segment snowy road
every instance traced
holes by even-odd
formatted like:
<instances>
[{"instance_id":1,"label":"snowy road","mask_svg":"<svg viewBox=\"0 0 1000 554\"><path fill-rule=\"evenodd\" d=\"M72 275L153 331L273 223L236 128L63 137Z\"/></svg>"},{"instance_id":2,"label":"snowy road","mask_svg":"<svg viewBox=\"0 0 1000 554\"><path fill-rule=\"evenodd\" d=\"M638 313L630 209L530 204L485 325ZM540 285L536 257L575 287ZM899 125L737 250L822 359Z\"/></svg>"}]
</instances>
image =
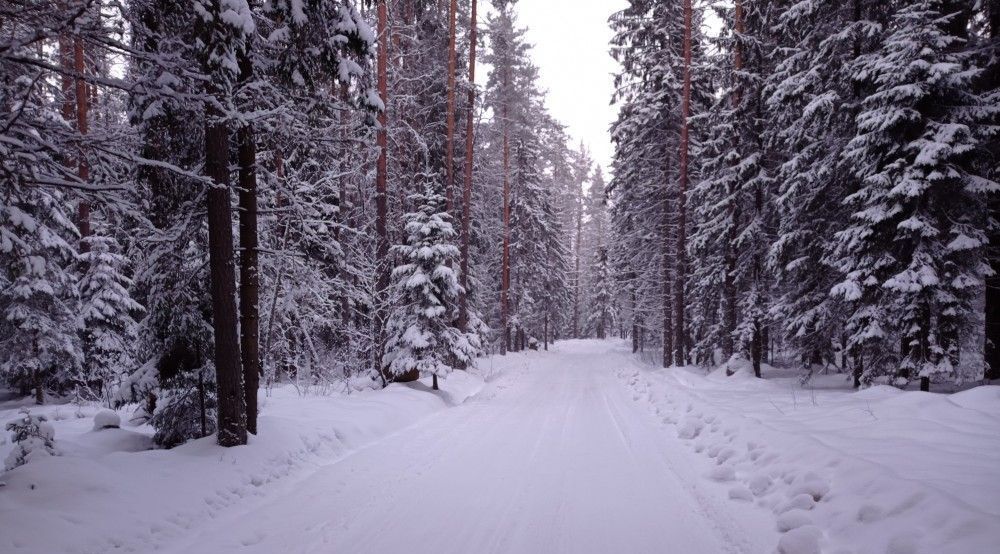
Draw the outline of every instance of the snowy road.
<instances>
[{"instance_id":1,"label":"snowy road","mask_svg":"<svg viewBox=\"0 0 1000 554\"><path fill-rule=\"evenodd\" d=\"M726 502L716 491L702 489L705 483L675 439L635 402L615 370L633 361L612 342L561 342L559 351L530 357L530 367L503 375L491 390L453 409L445 410L254 501L251 506L227 511L165 550L180 553L205 552L414 553L550 553L661 552L692 553L763 552L773 549L774 538L757 525L769 526L749 507Z\"/></svg>"}]
</instances>

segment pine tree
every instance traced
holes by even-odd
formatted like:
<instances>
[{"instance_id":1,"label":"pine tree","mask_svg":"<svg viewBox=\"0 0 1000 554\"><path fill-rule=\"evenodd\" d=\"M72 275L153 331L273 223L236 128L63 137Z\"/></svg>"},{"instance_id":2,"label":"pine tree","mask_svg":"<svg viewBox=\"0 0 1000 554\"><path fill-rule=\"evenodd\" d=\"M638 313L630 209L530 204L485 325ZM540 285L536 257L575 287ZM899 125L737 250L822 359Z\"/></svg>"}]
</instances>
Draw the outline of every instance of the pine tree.
<instances>
[{"instance_id":1,"label":"pine tree","mask_svg":"<svg viewBox=\"0 0 1000 554\"><path fill-rule=\"evenodd\" d=\"M607 213L607 199L602 167L596 166L586 201L587 222L585 237L585 256L588 261L585 273L587 309L586 324L586 333L601 339L607 338L608 330L614 327L616 319L615 300L613 276L609 259L609 250Z\"/></svg>"},{"instance_id":2,"label":"pine tree","mask_svg":"<svg viewBox=\"0 0 1000 554\"><path fill-rule=\"evenodd\" d=\"M649 332L663 348L663 365L673 364L678 295L674 287L678 258L676 250L680 220L679 171L680 136L684 89L684 10L681 2L656 2L632 0L627 8L612 17L611 24L615 32L612 53L624 68L616 78L614 99L620 105L619 116L612 128L612 139L615 145L614 178L609 187L612 208L611 219L614 230L611 262L615 274L635 302L631 307L632 326L642 339ZM697 72L691 72L690 113L696 115L703 111L711 89L709 81ZM692 9L692 66L704 65L701 28L701 9ZM691 124L690 160L697 160L701 148L698 127ZM687 169L690 181L696 182L701 163L689 163ZM686 330L682 341L689 341Z\"/></svg>"},{"instance_id":3,"label":"pine tree","mask_svg":"<svg viewBox=\"0 0 1000 554\"><path fill-rule=\"evenodd\" d=\"M244 1L229 2L224 9L220 0L200 0L196 5L202 19L199 34L204 50L200 56L203 68L210 80L206 90L208 97L205 114L205 171L213 182L206 195L209 242L210 288L212 300L212 316L218 401L218 443L222 446L244 445L247 440L246 407L238 326L238 314L235 298L236 293L229 165L229 129L221 107L231 102L232 89L237 78L240 52L246 48L245 37L255 29L249 8Z\"/></svg>"},{"instance_id":4,"label":"pine tree","mask_svg":"<svg viewBox=\"0 0 1000 554\"><path fill-rule=\"evenodd\" d=\"M65 197L57 192L35 187L29 188L13 185L0 203L0 267L4 268L0 281L0 370L6 383L23 391L34 389L36 404L44 404L46 388L62 393L72 387L72 377L81 364L83 358L78 337L79 300L76 275L70 268L77 254L70 241L75 241L77 231L65 209Z\"/></svg>"},{"instance_id":5,"label":"pine tree","mask_svg":"<svg viewBox=\"0 0 1000 554\"><path fill-rule=\"evenodd\" d=\"M393 248L403 262L392 271L400 297L399 306L392 315L387 326L388 336L384 363L392 376L396 376L415 371L432 377L434 390L438 390L438 377L446 377L456 367L464 367L472 362L477 351L462 331L453 325L453 308L461 289L452 266L459 253L453 242L456 235L451 223L451 216L445 210L446 199L435 191L434 175L425 174L426 183L424 194L411 195L410 202L417 210L405 215L406 243Z\"/></svg>"},{"instance_id":6,"label":"pine tree","mask_svg":"<svg viewBox=\"0 0 1000 554\"><path fill-rule=\"evenodd\" d=\"M984 306L985 332L984 336L985 372L986 379L1000 379L1000 194L993 194L988 202L987 221L991 226L988 230L990 241L987 258L992 273L987 278ZM984 91L987 101L995 105L1000 103L1000 2L994 0L987 3L988 21L988 30L982 42L984 51L982 57L988 61L980 83L980 90ZM995 137L985 146L989 150L995 152L1000 148L1000 141ZM1000 179L1000 172L993 163L993 170L990 174L995 181Z\"/></svg>"},{"instance_id":7,"label":"pine tree","mask_svg":"<svg viewBox=\"0 0 1000 554\"><path fill-rule=\"evenodd\" d=\"M459 326L464 330L469 330L469 311L468 292L470 285L469 277L470 271L470 245L474 152L474 124L476 91L475 82L476 56L478 27L477 14L477 0L471 0L471 8L469 22L469 69L467 85L468 89L466 129L466 147L464 163L464 179L461 222L461 263L460 278L462 286L459 302ZM476 314L474 319L481 320L480 316Z\"/></svg>"},{"instance_id":8,"label":"pine tree","mask_svg":"<svg viewBox=\"0 0 1000 554\"><path fill-rule=\"evenodd\" d=\"M860 105L862 90L851 78L851 66L861 53L871 51L880 26L870 17L877 8L860 0L841 5L804 0L795 4L780 16L776 28L781 47L786 53L766 82L767 108L773 122L768 131L768 146L785 154L785 159L777 169L778 183L774 203L781 214L768 261L777 279L779 292L771 308L771 317L778 323L783 347L804 363L803 380L808 379L819 365L832 358L833 342L840 342L844 316L843 305L829 293L840 277L831 265L835 233L843 229L850 216L842 201L856 186L856 178L841 153L855 133L855 119ZM849 352L840 344L841 368L846 370Z\"/></svg>"},{"instance_id":9,"label":"pine tree","mask_svg":"<svg viewBox=\"0 0 1000 554\"><path fill-rule=\"evenodd\" d=\"M938 375L961 380L957 367L961 334L970 324L972 300L984 286L983 256L988 237L983 216L987 194L997 190L997 184L976 173L975 158L986 118L997 111L975 93L972 84L978 72L968 54L961 50L962 38L955 34L965 28L957 4L933 0L923 0L901 7L892 18L880 49L859 58L853 67L855 80L873 86L857 118L857 134L849 143L843 155L861 181L860 188L846 198L852 211L851 226L838 233L837 266L845 277L833 291L850 304L848 346L859 349L866 361L863 382L887 380L900 384L919 377L924 391Z\"/></svg>"},{"instance_id":10,"label":"pine tree","mask_svg":"<svg viewBox=\"0 0 1000 554\"><path fill-rule=\"evenodd\" d=\"M694 20L692 0L683 0L683 61L680 124L677 205L678 217L676 234L677 235L675 281L673 285L675 322L674 320L675 346L674 363L679 366L686 362L687 352L687 339L685 327L685 289L687 285L687 266L686 262L687 248L687 194L690 177L690 159L691 149L690 128L692 85L692 70L693 30Z\"/></svg>"},{"instance_id":11,"label":"pine tree","mask_svg":"<svg viewBox=\"0 0 1000 554\"><path fill-rule=\"evenodd\" d=\"M706 137L703 178L692 190L695 217L690 244L692 301L702 312L696 319L701 329L697 357L705 359L718 345L725 359L736 354L750 359L756 375L760 376L771 282L766 272L766 256L769 248L773 216L770 199L773 181L761 115L764 110L760 85L763 78L770 70L770 32L773 15L770 3L740 0L732 11L722 13L729 29L719 38L724 51L716 61L720 71L718 77L727 94L716 102L705 123L710 135Z\"/></svg>"},{"instance_id":12,"label":"pine tree","mask_svg":"<svg viewBox=\"0 0 1000 554\"><path fill-rule=\"evenodd\" d=\"M375 261L377 269L375 296L373 300L376 310L373 316L373 355L374 371L386 380L383 368L383 359L385 339L385 321L387 316L384 305L390 277L389 252L387 188L388 159L387 110L388 100L388 63L389 37L387 0L377 0L377 30L379 39L377 50L377 84L378 96L381 104L378 119L377 143L378 153L376 176L376 248Z\"/></svg>"},{"instance_id":13,"label":"pine tree","mask_svg":"<svg viewBox=\"0 0 1000 554\"><path fill-rule=\"evenodd\" d=\"M82 345L84 356L80 384L98 389L96 396L111 407L113 395L126 372L135 365L135 346L138 341L136 316L143 312L143 307L131 297L129 290L134 284L127 274L128 263L116 239L103 230L82 240L88 249L80 255L80 261L85 268L79 287L81 297Z\"/></svg>"}]
</instances>

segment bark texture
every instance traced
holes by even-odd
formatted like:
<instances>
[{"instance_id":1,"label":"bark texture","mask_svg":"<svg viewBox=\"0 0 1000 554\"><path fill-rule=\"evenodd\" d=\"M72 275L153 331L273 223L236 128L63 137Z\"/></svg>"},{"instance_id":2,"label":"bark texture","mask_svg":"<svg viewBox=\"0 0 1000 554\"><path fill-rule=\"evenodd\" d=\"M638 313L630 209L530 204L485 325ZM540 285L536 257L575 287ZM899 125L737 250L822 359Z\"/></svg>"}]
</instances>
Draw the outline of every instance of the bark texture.
<instances>
[{"instance_id":1,"label":"bark texture","mask_svg":"<svg viewBox=\"0 0 1000 554\"><path fill-rule=\"evenodd\" d=\"M237 328L236 290L229 175L229 140L227 125L217 119L221 115L214 107L208 106L205 134L205 162L208 175L214 182L207 195L207 210L209 234L209 261L211 280L210 287L212 299L215 359L218 402L218 443L222 446L233 446L247 444L247 431L240 344Z\"/></svg>"}]
</instances>

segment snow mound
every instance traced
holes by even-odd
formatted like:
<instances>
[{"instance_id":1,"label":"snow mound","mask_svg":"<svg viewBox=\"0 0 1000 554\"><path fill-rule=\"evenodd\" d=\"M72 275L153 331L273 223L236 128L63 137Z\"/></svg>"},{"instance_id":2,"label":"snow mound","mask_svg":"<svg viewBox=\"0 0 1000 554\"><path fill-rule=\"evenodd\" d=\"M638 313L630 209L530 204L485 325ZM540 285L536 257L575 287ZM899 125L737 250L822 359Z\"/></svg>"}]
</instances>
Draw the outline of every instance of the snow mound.
<instances>
[{"instance_id":1,"label":"snow mound","mask_svg":"<svg viewBox=\"0 0 1000 554\"><path fill-rule=\"evenodd\" d=\"M948 397L951 402L960 407L979 410L1000 416L1000 386L994 385L980 386L952 394Z\"/></svg>"},{"instance_id":2,"label":"snow mound","mask_svg":"<svg viewBox=\"0 0 1000 554\"><path fill-rule=\"evenodd\" d=\"M109 409L98 412L93 419L93 430L96 431L113 428L120 428L121 424L121 417L114 411Z\"/></svg>"},{"instance_id":3,"label":"snow mound","mask_svg":"<svg viewBox=\"0 0 1000 554\"><path fill-rule=\"evenodd\" d=\"M817 527L813 525L806 525L792 530L783 535L779 541L778 548L779 554L821 554L820 541L823 535L821 530Z\"/></svg>"},{"instance_id":4,"label":"snow mound","mask_svg":"<svg viewBox=\"0 0 1000 554\"><path fill-rule=\"evenodd\" d=\"M876 385L862 390L856 393L854 397L865 400L882 400L896 396L905 393L898 388L888 385Z\"/></svg>"},{"instance_id":5,"label":"snow mound","mask_svg":"<svg viewBox=\"0 0 1000 554\"><path fill-rule=\"evenodd\" d=\"M794 509L780 515L777 519L777 527L780 532L786 532L812 523L812 519L808 516L806 512L802 510Z\"/></svg>"}]
</instances>

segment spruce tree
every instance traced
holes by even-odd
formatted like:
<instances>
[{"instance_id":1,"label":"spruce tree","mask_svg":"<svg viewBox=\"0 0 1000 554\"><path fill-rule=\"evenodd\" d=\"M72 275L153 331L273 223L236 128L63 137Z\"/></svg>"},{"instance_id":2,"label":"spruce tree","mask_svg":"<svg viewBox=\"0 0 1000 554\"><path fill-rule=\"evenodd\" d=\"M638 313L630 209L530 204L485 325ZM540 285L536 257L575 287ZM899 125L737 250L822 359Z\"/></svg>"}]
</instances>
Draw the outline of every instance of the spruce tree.
<instances>
[{"instance_id":1,"label":"spruce tree","mask_svg":"<svg viewBox=\"0 0 1000 554\"><path fill-rule=\"evenodd\" d=\"M853 67L855 81L872 86L857 117L857 133L848 144L843 156L860 180L860 187L846 198L851 211L851 225L837 234L836 263L844 278L832 290L850 305L848 345L861 351L866 363L863 382L889 381L901 385L918 377L925 391L933 378L962 379L957 369L962 333L971 325L972 303L984 284L983 256L988 240L985 213L987 194L997 190L997 184L978 174L974 161L986 127L984 120L997 112L974 91L973 82L979 72L968 53L962 51L962 15L957 4L935 0L921 0L900 8L893 16L879 49L858 59Z\"/></svg>"},{"instance_id":2,"label":"spruce tree","mask_svg":"<svg viewBox=\"0 0 1000 554\"><path fill-rule=\"evenodd\" d=\"M0 204L0 267L4 268L0 281L0 373L7 384L26 392L33 389L36 403L44 404L47 389L64 394L72 385L72 379L83 361L79 338L79 298L76 273L71 268L77 254L73 246L78 232L66 210L65 197L57 192L35 187L27 188L16 185L6 191L4 200Z\"/></svg>"},{"instance_id":3,"label":"spruce tree","mask_svg":"<svg viewBox=\"0 0 1000 554\"><path fill-rule=\"evenodd\" d=\"M423 193L411 195L409 201L416 210L405 215L406 242L392 248L402 262L392 272L399 298L398 306L390 318L387 328L386 354L384 362L391 375L401 375L414 371L433 378L433 389L438 390L438 377L445 378L455 367L464 367L471 363L476 354L476 349L461 330L454 326L453 310L461 289L453 266L459 255L459 250L454 244L455 232L451 222L452 218L446 211L446 199L435 190L439 185L434 181L435 175L423 175L427 181Z\"/></svg>"},{"instance_id":4,"label":"spruce tree","mask_svg":"<svg viewBox=\"0 0 1000 554\"><path fill-rule=\"evenodd\" d=\"M96 387L95 396L111 407L113 394L117 389L126 371L134 367L137 337L137 323L134 318L143 312L143 307L131 297L129 290L134 284L128 274L128 262L115 238L108 235L106 226L82 240L89 247L80 256L80 261L85 269L79 287L81 297L82 343L84 358L80 383L87 387Z\"/></svg>"}]
</instances>

